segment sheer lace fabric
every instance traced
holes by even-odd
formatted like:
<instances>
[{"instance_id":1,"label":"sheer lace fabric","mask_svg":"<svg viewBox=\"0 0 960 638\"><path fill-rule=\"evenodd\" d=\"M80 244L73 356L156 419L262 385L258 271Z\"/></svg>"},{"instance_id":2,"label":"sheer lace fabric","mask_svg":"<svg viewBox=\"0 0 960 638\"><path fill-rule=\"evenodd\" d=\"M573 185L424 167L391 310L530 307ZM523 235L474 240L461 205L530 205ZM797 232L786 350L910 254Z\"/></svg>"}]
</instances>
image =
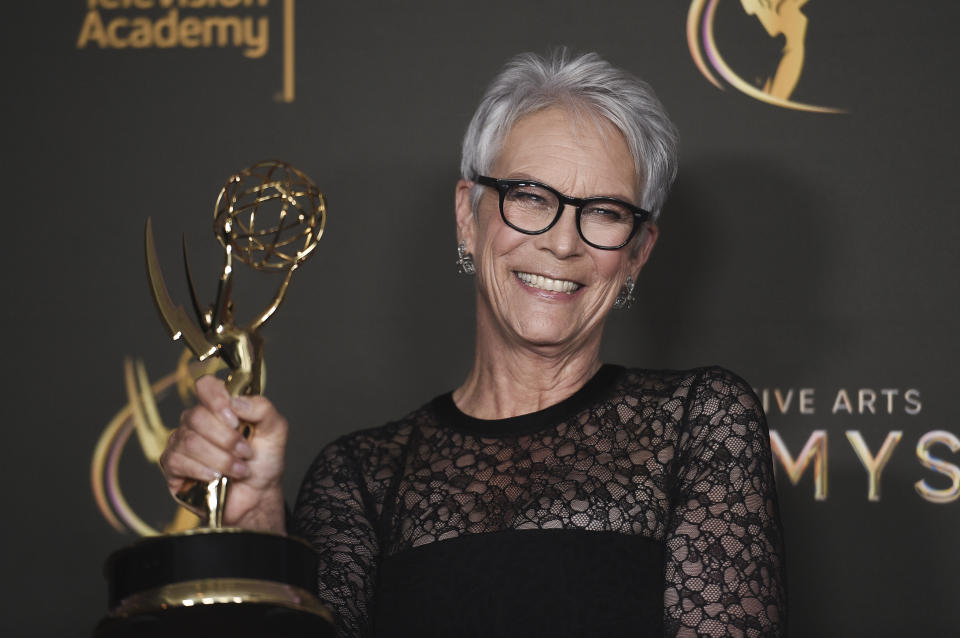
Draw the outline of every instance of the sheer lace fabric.
<instances>
[{"instance_id":1,"label":"sheer lace fabric","mask_svg":"<svg viewBox=\"0 0 960 638\"><path fill-rule=\"evenodd\" d=\"M323 450L306 475L295 511L296 531L313 543L321 555L320 585L323 598L337 611L342 636L368 636L376 613L379 570L384 562L412 550L455 549L451 541L467 537L475 544L498 538L498 533L523 531L528 542L538 530L578 530L600 543L611 533L654 541L664 554L654 582L663 584L655 602L662 606L663 630L667 636L764 636L783 635L785 606L782 546L768 435L762 410L748 384L719 367L678 372L634 370L606 366L571 398L536 414L495 421L476 420L458 411L449 395L443 395L397 422L342 437ZM590 592L614 603L623 583L610 583L610 592Z\"/></svg>"}]
</instances>

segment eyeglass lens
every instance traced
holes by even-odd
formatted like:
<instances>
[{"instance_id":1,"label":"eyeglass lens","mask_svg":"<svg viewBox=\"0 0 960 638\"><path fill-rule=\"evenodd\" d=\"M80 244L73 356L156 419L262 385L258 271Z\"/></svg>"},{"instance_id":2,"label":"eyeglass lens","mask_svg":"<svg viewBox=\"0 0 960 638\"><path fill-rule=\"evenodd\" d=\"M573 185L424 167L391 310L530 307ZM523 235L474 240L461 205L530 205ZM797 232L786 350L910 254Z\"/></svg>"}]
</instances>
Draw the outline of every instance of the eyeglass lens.
<instances>
[{"instance_id":1,"label":"eyeglass lens","mask_svg":"<svg viewBox=\"0 0 960 638\"><path fill-rule=\"evenodd\" d=\"M559 199L552 191L536 185L523 184L511 186L503 196L503 213L508 222L520 229L530 232L539 232L548 227L555 219L561 206ZM595 245L612 247L621 245L629 237L633 227L634 221L633 212L616 200L598 199L584 204L580 219L580 231L585 239Z\"/></svg>"}]
</instances>

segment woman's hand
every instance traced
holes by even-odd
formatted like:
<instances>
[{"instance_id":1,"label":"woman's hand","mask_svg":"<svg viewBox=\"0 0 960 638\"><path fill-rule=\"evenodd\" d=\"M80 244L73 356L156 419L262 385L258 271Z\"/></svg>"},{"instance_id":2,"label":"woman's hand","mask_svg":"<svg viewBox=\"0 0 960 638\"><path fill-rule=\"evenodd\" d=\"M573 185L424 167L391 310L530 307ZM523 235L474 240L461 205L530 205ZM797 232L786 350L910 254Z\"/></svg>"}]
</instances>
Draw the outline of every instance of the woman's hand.
<instances>
[{"instance_id":1,"label":"woman's hand","mask_svg":"<svg viewBox=\"0 0 960 638\"><path fill-rule=\"evenodd\" d=\"M223 382L212 376L204 376L196 381L197 405L182 413L179 427L173 431L160 458L160 465L171 493L176 494L191 480L207 483L223 475L230 479L223 520L224 525L281 533L285 533L285 519L282 480L288 425L269 400L261 396L246 396L231 398ZM237 426L241 421L255 425L255 432L249 441L243 438Z\"/></svg>"}]
</instances>

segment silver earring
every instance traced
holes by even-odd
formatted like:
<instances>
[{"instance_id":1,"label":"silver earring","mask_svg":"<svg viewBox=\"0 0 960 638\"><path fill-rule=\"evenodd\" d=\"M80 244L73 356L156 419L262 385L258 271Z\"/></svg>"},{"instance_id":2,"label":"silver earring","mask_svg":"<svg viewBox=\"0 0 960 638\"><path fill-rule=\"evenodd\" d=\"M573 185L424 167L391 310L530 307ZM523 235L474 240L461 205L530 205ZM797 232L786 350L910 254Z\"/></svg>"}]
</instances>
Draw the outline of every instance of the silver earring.
<instances>
[{"instance_id":1,"label":"silver earring","mask_svg":"<svg viewBox=\"0 0 960 638\"><path fill-rule=\"evenodd\" d=\"M458 244L457 249L458 257L456 262L458 274L475 275L476 270L472 254L466 251L466 246L465 241L462 241Z\"/></svg>"},{"instance_id":2,"label":"silver earring","mask_svg":"<svg viewBox=\"0 0 960 638\"><path fill-rule=\"evenodd\" d=\"M632 276L628 276L615 301L613 307L616 309L629 309L635 301L633 294L635 283Z\"/></svg>"}]
</instances>

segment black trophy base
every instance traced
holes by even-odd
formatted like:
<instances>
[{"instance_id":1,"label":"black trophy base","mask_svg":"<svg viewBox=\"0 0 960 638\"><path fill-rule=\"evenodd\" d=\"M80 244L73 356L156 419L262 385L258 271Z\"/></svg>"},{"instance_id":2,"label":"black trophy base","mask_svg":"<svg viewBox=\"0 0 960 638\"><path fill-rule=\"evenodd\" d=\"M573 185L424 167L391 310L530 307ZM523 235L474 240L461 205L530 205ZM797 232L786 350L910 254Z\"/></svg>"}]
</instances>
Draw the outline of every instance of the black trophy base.
<instances>
[{"instance_id":1,"label":"black trophy base","mask_svg":"<svg viewBox=\"0 0 960 638\"><path fill-rule=\"evenodd\" d=\"M216 635L265 636L334 636L332 614L317 598L317 557L312 547L300 540L284 536L233 529L199 529L177 534L148 538L109 556L104 570L108 583L108 614L95 629L94 638L119 638L129 636L175 636L179 638Z\"/></svg>"},{"instance_id":2,"label":"black trophy base","mask_svg":"<svg viewBox=\"0 0 960 638\"><path fill-rule=\"evenodd\" d=\"M106 618L99 623L92 638L211 638L216 636L278 638L333 638L335 634L332 624L326 619L311 613L299 611L285 607L261 604L215 604L202 606L170 608L159 613L144 613L122 618Z\"/></svg>"}]
</instances>

